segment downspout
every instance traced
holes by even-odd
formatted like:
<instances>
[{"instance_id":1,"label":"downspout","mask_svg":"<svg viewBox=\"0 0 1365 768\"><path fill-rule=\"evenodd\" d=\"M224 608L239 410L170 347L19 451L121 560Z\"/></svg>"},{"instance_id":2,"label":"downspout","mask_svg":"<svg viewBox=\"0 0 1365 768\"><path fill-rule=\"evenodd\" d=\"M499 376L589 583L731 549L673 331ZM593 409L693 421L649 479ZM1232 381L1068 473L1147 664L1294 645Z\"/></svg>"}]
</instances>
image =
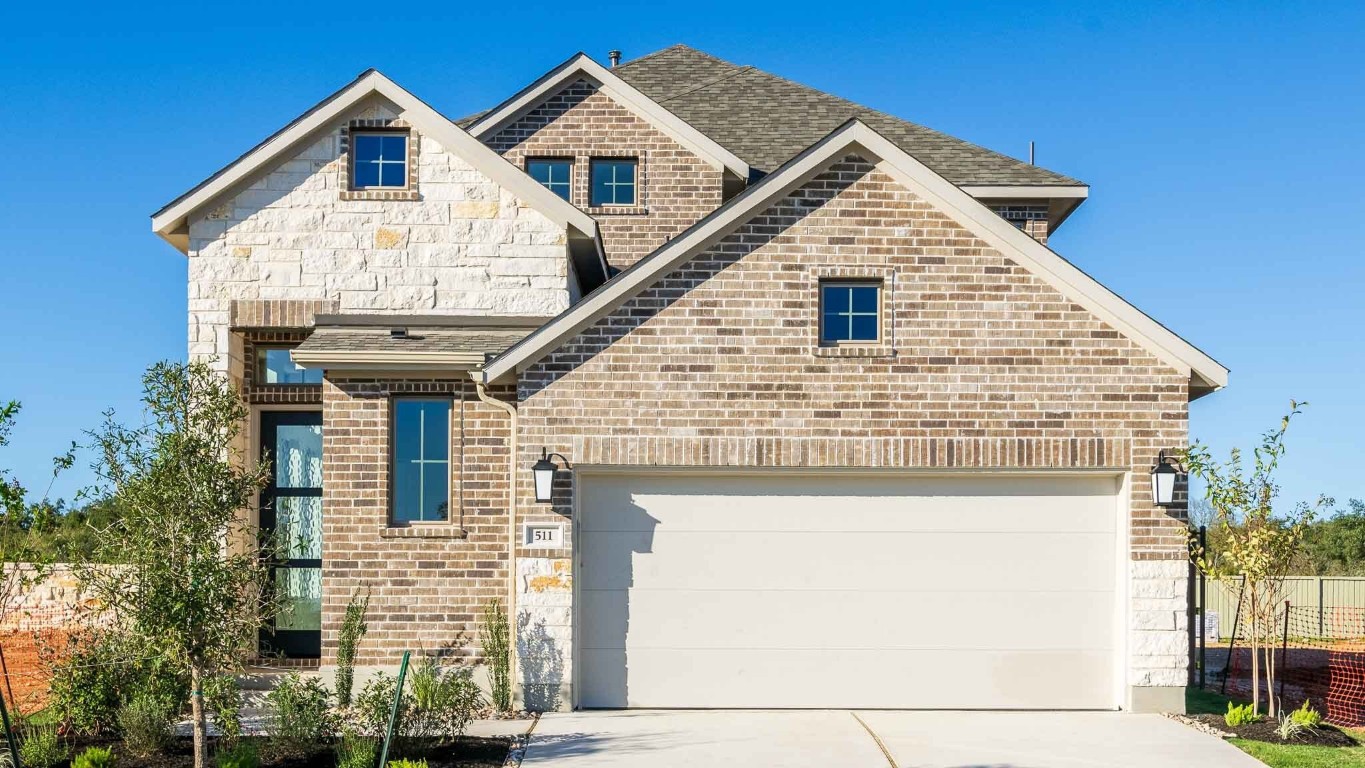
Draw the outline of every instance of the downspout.
<instances>
[{"instance_id":1,"label":"downspout","mask_svg":"<svg viewBox=\"0 0 1365 768\"><path fill-rule=\"evenodd\" d=\"M517 491L516 487L518 447L518 412L513 404L490 396L486 391L482 370L470 371L479 400L507 412L510 420L508 477L509 491L507 517L508 575L506 600L509 637L509 677L515 691L518 662L516 612L516 589L517 539L516 530L517 508Z\"/></svg>"}]
</instances>

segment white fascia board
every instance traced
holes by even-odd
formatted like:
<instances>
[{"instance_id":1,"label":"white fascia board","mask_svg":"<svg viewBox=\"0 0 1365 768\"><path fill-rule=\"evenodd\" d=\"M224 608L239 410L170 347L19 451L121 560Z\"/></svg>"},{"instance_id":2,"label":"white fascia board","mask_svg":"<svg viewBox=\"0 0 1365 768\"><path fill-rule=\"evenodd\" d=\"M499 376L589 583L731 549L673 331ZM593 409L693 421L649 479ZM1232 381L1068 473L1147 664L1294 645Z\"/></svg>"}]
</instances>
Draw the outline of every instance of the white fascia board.
<instances>
[{"instance_id":1,"label":"white fascia board","mask_svg":"<svg viewBox=\"0 0 1365 768\"><path fill-rule=\"evenodd\" d=\"M295 364L305 369L320 368L331 370L422 370L434 368L469 370L476 368L483 360L483 354L470 353L397 351L360 351L356 350L338 351L309 351L296 349L291 351L291 358Z\"/></svg>"},{"instance_id":2,"label":"white fascia board","mask_svg":"<svg viewBox=\"0 0 1365 768\"><path fill-rule=\"evenodd\" d=\"M750 166L737 156L598 63L583 53L578 53L470 125L469 134L482 139L538 106L543 100L552 96L577 79L586 79L594 83L605 95L668 135L717 169L729 171L745 181L749 178Z\"/></svg>"},{"instance_id":3,"label":"white fascia board","mask_svg":"<svg viewBox=\"0 0 1365 768\"><path fill-rule=\"evenodd\" d=\"M1084 185L1061 186L1039 185L964 185L959 188L976 199L1058 199L1065 198L1088 199L1089 187Z\"/></svg>"},{"instance_id":4,"label":"white fascia board","mask_svg":"<svg viewBox=\"0 0 1365 768\"><path fill-rule=\"evenodd\" d=\"M378 93L403 111L403 118L469 163L500 186L508 190L562 227L575 229L590 237L597 238L597 225L594 219L532 179L511 163L412 94L379 72L372 70L310 111L280 132L200 186L152 216L152 230L167 240L196 211L276 162L288 151L321 130L328 128L365 99Z\"/></svg>"},{"instance_id":5,"label":"white fascia board","mask_svg":"<svg viewBox=\"0 0 1365 768\"><path fill-rule=\"evenodd\" d=\"M789 162L644 259L599 290L525 338L484 367L485 380L490 382L525 368L705 248L727 235L732 229L822 171L828 164L857 147L880 161L878 165L905 186L923 195L1002 253L1017 262L1108 323L1184 375L1194 375L1214 389L1226 386L1228 370L1046 247L990 211L983 204L859 121L851 120Z\"/></svg>"}]
</instances>

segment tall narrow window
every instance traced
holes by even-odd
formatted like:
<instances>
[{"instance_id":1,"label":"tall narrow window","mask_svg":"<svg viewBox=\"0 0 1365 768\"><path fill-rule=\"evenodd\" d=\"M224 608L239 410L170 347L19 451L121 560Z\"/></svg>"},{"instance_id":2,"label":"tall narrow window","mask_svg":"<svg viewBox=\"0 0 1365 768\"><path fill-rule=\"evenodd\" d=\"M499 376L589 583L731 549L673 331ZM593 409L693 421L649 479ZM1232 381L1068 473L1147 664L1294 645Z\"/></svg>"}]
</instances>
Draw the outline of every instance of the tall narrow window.
<instances>
[{"instance_id":1,"label":"tall narrow window","mask_svg":"<svg viewBox=\"0 0 1365 768\"><path fill-rule=\"evenodd\" d=\"M565 159L527 159L526 164L527 173L535 180L565 200L571 200L572 174L573 160Z\"/></svg>"},{"instance_id":2,"label":"tall narrow window","mask_svg":"<svg viewBox=\"0 0 1365 768\"><path fill-rule=\"evenodd\" d=\"M450 489L450 433L451 401L446 399L401 398L394 401L392 440L392 516L395 523L434 522L444 521L448 518Z\"/></svg>"},{"instance_id":3,"label":"tall narrow window","mask_svg":"<svg viewBox=\"0 0 1365 768\"><path fill-rule=\"evenodd\" d=\"M820 339L822 344L861 343L874 343L880 340L881 288L880 283L866 283L835 281L827 281L820 284Z\"/></svg>"},{"instance_id":4,"label":"tall narrow window","mask_svg":"<svg viewBox=\"0 0 1365 768\"><path fill-rule=\"evenodd\" d=\"M593 159L590 164L591 178L590 206L632 206L637 204L637 159Z\"/></svg>"},{"instance_id":5,"label":"tall narrow window","mask_svg":"<svg viewBox=\"0 0 1365 768\"><path fill-rule=\"evenodd\" d=\"M404 188L408 186L408 147L409 135L405 132L390 131L379 133L353 133L350 138L352 159L352 188L358 190Z\"/></svg>"}]
</instances>

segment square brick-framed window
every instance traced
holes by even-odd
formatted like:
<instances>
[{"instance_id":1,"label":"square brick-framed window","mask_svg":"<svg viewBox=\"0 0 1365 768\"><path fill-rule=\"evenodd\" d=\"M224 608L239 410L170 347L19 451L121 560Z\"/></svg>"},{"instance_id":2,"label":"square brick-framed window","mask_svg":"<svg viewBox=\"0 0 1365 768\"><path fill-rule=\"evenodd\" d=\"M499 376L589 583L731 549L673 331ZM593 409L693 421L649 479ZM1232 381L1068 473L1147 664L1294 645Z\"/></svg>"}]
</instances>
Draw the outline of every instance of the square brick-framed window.
<instances>
[{"instance_id":1,"label":"square brick-framed window","mask_svg":"<svg viewBox=\"0 0 1365 768\"><path fill-rule=\"evenodd\" d=\"M527 157L524 162L526 173L536 181L568 202L573 203L574 169L575 165L573 157Z\"/></svg>"},{"instance_id":2,"label":"square brick-framed window","mask_svg":"<svg viewBox=\"0 0 1365 768\"><path fill-rule=\"evenodd\" d=\"M405 121L394 118L354 119L342 128L340 139L340 180L341 200L353 200L415 201L420 199L417 175L421 136ZM399 157L394 157L394 150L400 139L405 150ZM365 155L362 159L355 149L362 140ZM400 168L396 166L397 161L405 164ZM402 184L392 183L400 179Z\"/></svg>"},{"instance_id":3,"label":"square brick-framed window","mask_svg":"<svg viewBox=\"0 0 1365 768\"><path fill-rule=\"evenodd\" d=\"M587 204L585 211L592 215L648 215L648 187L647 152L624 150L619 151L605 150L578 159L586 171L577 175L575 192L581 196L580 200ZM629 168L633 179L629 186L633 186L633 198L623 202L627 186L625 180L617 178L623 168ZM612 183L601 185L604 189L595 189L598 169L615 168L611 179L602 178ZM604 200L603 193L609 188L614 194Z\"/></svg>"},{"instance_id":4,"label":"square brick-framed window","mask_svg":"<svg viewBox=\"0 0 1365 768\"><path fill-rule=\"evenodd\" d=\"M808 274L808 299L805 308L809 322L809 337L812 354L824 357L884 357L894 355L895 288L894 269L887 267L831 265L813 267Z\"/></svg>"}]
</instances>

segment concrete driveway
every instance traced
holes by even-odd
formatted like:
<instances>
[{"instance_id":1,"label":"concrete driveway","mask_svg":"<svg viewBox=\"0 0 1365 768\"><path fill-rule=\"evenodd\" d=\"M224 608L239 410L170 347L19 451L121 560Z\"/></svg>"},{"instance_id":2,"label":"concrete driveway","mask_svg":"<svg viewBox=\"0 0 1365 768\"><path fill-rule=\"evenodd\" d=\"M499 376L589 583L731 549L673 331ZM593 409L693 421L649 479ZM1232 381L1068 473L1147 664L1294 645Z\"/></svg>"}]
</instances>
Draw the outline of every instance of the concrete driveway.
<instances>
[{"instance_id":1,"label":"concrete driveway","mask_svg":"<svg viewBox=\"0 0 1365 768\"><path fill-rule=\"evenodd\" d=\"M1159 716L1101 713L762 711L631 710L623 711L546 714L536 726L525 756L523 768L573 768L579 766L651 768L745 767L828 768L1072 768L1095 766L1110 768L1166 768L1179 766L1264 768L1262 764L1220 740Z\"/></svg>"}]
</instances>

